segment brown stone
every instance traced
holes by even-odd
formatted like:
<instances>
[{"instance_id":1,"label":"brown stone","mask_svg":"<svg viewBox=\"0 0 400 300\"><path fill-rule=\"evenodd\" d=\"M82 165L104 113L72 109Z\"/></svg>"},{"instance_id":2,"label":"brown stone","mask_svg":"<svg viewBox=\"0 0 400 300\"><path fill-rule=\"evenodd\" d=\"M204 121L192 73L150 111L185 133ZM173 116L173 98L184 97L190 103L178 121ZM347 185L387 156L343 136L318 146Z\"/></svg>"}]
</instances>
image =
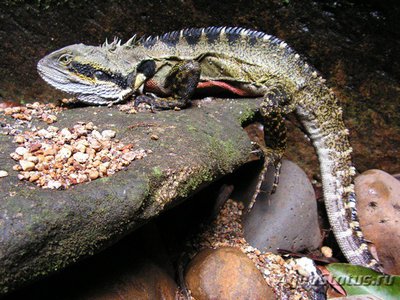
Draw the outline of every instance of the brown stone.
<instances>
[{"instance_id":1,"label":"brown stone","mask_svg":"<svg viewBox=\"0 0 400 300\"><path fill-rule=\"evenodd\" d=\"M400 274L400 260L398 260L398 254L400 251L400 233L398 229L400 224L400 182L386 172L379 170L368 170L356 178L355 184L355 188L358 200L358 211L360 220L360 224L367 239L373 242L376 247L377 253L386 272L392 274Z\"/></svg>"},{"instance_id":2,"label":"brown stone","mask_svg":"<svg viewBox=\"0 0 400 300\"><path fill-rule=\"evenodd\" d=\"M177 285L165 269L150 261L146 260L144 263L139 264L128 273L122 276L120 276L111 283L107 283L101 287L99 286L87 295L84 299L97 300L108 300L135 299L148 300L157 299L174 300L177 292Z\"/></svg>"},{"instance_id":3,"label":"brown stone","mask_svg":"<svg viewBox=\"0 0 400 300\"><path fill-rule=\"evenodd\" d=\"M197 254L188 267L185 277L186 285L191 291L193 297L197 300L216 299L220 300L229 299L258 299L263 300L276 298L271 288L269 288L260 272L255 266L253 262L243 253L239 249L226 247L217 249L206 249Z\"/></svg>"}]
</instances>

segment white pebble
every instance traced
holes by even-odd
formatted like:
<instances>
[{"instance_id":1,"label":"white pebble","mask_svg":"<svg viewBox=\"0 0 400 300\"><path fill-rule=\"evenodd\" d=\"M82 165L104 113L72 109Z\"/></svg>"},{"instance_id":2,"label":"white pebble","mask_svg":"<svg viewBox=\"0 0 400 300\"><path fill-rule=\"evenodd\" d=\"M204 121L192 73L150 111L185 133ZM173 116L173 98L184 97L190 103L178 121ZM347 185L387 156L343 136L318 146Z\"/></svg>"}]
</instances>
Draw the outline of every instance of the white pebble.
<instances>
[{"instance_id":1,"label":"white pebble","mask_svg":"<svg viewBox=\"0 0 400 300\"><path fill-rule=\"evenodd\" d=\"M63 128L60 132L60 133L64 138L68 140L72 139L72 137L73 137L71 132L70 132L68 128Z\"/></svg>"},{"instance_id":2,"label":"white pebble","mask_svg":"<svg viewBox=\"0 0 400 300\"><path fill-rule=\"evenodd\" d=\"M47 139L51 139L52 138L54 133L50 132L45 129L42 129L37 132L38 135Z\"/></svg>"},{"instance_id":3,"label":"white pebble","mask_svg":"<svg viewBox=\"0 0 400 300\"><path fill-rule=\"evenodd\" d=\"M122 159L131 162L129 161L133 161L136 157L136 153L132 152L134 151L130 151L126 153L125 152L122 156Z\"/></svg>"},{"instance_id":4,"label":"white pebble","mask_svg":"<svg viewBox=\"0 0 400 300\"><path fill-rule=\"evenodd\" d=\"M116 136L116 132L112 130L103 130L101 134L103 138L103 139L108 140L109 140L115 137Z\"/></svg>"},{"instance_id":5,"label":"white pebble","mask_svg":"<svg viewBox=\"0 0 400 300\"><path fill-rule=\"evenodd\" d=\"M28 150L28 149L24 147L18 147L15 149L15 153L16 153L21 156L22 156L29 151Z\"/></svg>"},{"instance_id":6,"label":"white pebble","mask_svg":"<svg viewBox=\"0 0 400 300\"><path fill-rule=\"evenodd\" d=\"M98 140L102 140L102 136L99 131L95 130L94 130L91 132L92 136L93 137Z\"/></svg>"},{"instance_id":7,"label":"white pebble","mask_svg":"<svg viewBox=\"0 0 400 300\"><path fill-rule=\"evenodd\" d=\"M324 256L329 258L333 256L332 249L326 246L322 246L324 247L321 247L321 251Z\"/></svg>"},{"instance_id":8,"label":"white pebble","mask_svg":"<svg viewBox=\"0 0 400 300\"><path fill-rule=\"evenodd\" d=\"M74 128L74 132L79 136L85 135L87 134L87 130L83 125L77 124L79 125L76 125L72 128Z\"/></svg>"},{"instance_id":9,"label":"white pebble","mask_svg":"<svg viewBox=\"0 0 400 300\"><path fill-rule=\"evenodd\" d=\"M75 147L75 149L79 151L80 152L84 153L86 149L86 147L87 146L83 145L83 143L78 143Z\"/></svg>"},{"instance_id":10,"label":"white pebble","mask_svg":"<svg viewBox=\"0 0 400 300\"><path fill-rule=\"evenodd\" d=\"M8 172L4 170L0 170L0 178L8 176Z\"/></svg>"},{"instance_id":11,"label":"white pebble","mask_svg":"<svg viewBox=\"0 0 400 300\"><path fill-rule=\"evenodd\" d=\"M85 163L88 159L89 155L86 153L78 152L74 154L73 157L77 162L81 163Z\"/></svg>"},{"instance_id":12,"label":"white pebble","mask_svg":"<svg viewBox=\"0 0 400 300\"><path fill-rule=\"evenodd\" d=\"M23 171L30 171L34 169L35 165L33 162L25 160L20 160L19 163L20 164Z\"/></svg>"},{"instance_id":13,"label":"white pebble","mask_svg":"<svg viewBox=\"0 0 400 300\"><path fill-rule=\"evenodd\" d=\"M57 189L61 187L61 183L58 181L54 180L50 180L47 182L47 186L44 186L51 189Z\"/></svg>"},{"instance_id":14,"label":"white pebble","mask_svg":"<svg viewBox=\"0 0 400 300\"><path fill-rule=\"evenodd\" d=\"M72 155L72 151L68 148L66 147L61 148L58 152L57 157L58 158L63 159L67 159Z\"/></svg>"},{"instance_id":15,"label":"white pebble","mask_svg":"<svg viewBox=\"0 0 400 300\"><path fill-rule=\"evenodd\" d=\"M60 129L58 127L52 126L48 126L47 130L51 132L55 132L55 133Z\"/></svg>"}]
</instances>

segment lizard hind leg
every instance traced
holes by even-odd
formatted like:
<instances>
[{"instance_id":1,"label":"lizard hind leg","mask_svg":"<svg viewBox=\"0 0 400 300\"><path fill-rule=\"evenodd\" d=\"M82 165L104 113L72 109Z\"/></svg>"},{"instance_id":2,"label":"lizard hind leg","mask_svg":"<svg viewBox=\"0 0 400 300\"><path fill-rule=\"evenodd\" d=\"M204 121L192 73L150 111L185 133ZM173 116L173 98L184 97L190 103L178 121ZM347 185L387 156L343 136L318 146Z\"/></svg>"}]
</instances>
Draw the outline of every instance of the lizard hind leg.
<instances>
[{"instance_id":1,"label":"lizard hind leg","mask_svg":"<svg viewBox=\"0 0 400 300\"><path fill-rule=\"evenodd\" d=\"M263 154L264 158L263 166L258 178L255 191L248 207L248 211L250 211L257 200L264 199L275 191L279 182L279 178L281 167L281 161L286 145L286 127L283 118L280 113L270 113L268 117L263 117L264 121L264 133L265 145L258 145Z\"/></svg>"},{"instance_id":2,"label":"lizard hind leg","mask_svg":"<svg viewBox=\"0 0 400 300\"><path fill-rule=\"evenodd\" d=\"M275 86L271 86L266 94L265 94L263 103L261 105L260 112L263 119L265 146L259 146L264 155L264 164L257 183L255 192L252 197L248 208L249 212L258 198L264 198L265 194L269 195L275 192L278 184L281 167L281 160L286 148L287 136L286 126L284 120L284 115L293 110L293 100L282 85L278 84ZM274 179L272 185L270 184L271 180L268 174L270 168L273 167L273 173Z\"/></svg>"}]
</instances>

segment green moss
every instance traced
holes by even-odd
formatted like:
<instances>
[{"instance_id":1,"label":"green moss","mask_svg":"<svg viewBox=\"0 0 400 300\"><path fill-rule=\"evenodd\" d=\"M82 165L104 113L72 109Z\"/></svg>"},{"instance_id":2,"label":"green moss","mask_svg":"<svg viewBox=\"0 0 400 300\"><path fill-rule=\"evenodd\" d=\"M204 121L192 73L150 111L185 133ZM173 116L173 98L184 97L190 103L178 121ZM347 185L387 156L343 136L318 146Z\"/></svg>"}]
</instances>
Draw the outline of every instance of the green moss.
<instances>
[{"instance_id":1,"label":"green moss","mask_svg":"<svg viewBox=\"0 0 400 300\"><path fill-rule=\"evenodd\" d=\"M105 183L109 181L110 179L110 177L103 177L97 180L101 181L99 182Z\"/></svg>"},{"instance_id":2,"label":"green moss","mask_svg":"<svg viewBox=\"0 0 400 300\"><path fill-rule=\"evenodd\" d=\"M187 181L187 182L180 187L179 191L179 195L182 197L186 197L191 194L190 193L194 191L201 185L207 182L211 182L212 181L214 177L210 170L206 169L197 174L193 174Z\"/></svg>"},{"instance_id":3,"label":"green moss","mask_svg":"<svg viewBox=\"0 0 400 300\"><path fill-rule=\"evenodd\" d=\"M254 119L256 111L248 106L246 107L245 107L240 115L239 120L239 121L242 126L246 123L249 122Z\"/></svg>"},{"instance_id":4,"label":"green moss","mask_svg":"<svg viewBox=\"0 0 400 300\"><path fill-rule=\"evenodd\" d=\"M215 158L218 169L224 173L231 172L232 165L236 165L237 161L241 154L239 150L233 141L229 139L225 141L214 137L215 136L210 136L210 147L209 151L211 156Z\"/></svg>"},{"instance_id":5,"label":"green moss","mask_svg":"<svg viewBox=\"0 0 400 300\"><path fill-rule=\"evenodd\" d=\"M195 127L191 125L187 125L187 128L189 132L198 132L198 128Z\"/></svg>"},{"instance_id":6,"label":"green moss","mask_svg":"<svg viewBox=\"0 0 400 300\"><path fill-rule=\"evenodd\" d=\"M152 175L156 178L154 179L161 179L163 175L162 170L157 166L155 167L153 167L152 171Z\"/></svg>"}]
</instances>

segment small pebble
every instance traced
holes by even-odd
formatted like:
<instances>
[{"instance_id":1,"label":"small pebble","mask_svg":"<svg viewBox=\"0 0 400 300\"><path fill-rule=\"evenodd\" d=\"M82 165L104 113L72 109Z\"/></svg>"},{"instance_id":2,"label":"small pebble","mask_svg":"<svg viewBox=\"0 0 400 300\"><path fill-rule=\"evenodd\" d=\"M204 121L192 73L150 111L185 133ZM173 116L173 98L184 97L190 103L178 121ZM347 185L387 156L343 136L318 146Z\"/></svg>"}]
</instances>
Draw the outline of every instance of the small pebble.
<instances>
[{"instance_id":1,"label":"small pebble","mask_svg":"<svg viewBox=\"0 0 400 300\"><path fill-rule=\"evenodd\" d=\"M99 171L101 174L105 174L107 172L107 168L104 164L100 164L102 165L99 165Z\"/></svg>"},{"instance_id":2,"label":"small pebble","mask_svg":"<svg viewBox=\"0 0 400 300\"><path fill-rule=\"evenodd\" d=\"M21 158L21 156L14 152L12 152L11 154L10 152L10 157L15 160L20 160Z\"/></svg>"},{"instance_id":3,"label":"small pebble","mask_svg":"<svg viewBox=\"0 0 400 300\"><path fill-rule=\"evenodd\" d=\"M56 150L52 148L47 148L49 149L46 149L43 151L43 155L46 156L50 155L54 155L56 154Z\"/></svg>"},{"instance_id":4,"label":"small pebble","mask_svg":"<svg viewBox=\"0 0 400 300\"><path fill-rule=\"evenodd\" d=\"M72 154L72 152L69 148L65 147L61 148L57 155L57 157L62 158L60 159L65 159L69 158Z\"/></svg>"},{"instance_id":5,"label":"small pebble","mask_svg":"<svg viewBox=\"0 0 400 300\"><path fill-rule=\"evenodd\" d=\"M15 143L19 143L20 144L24 142L25 140L26 139L22 136L20 135L16 136L15 135L14 141Z\"/></svg>"},{"instance_id":6,"label":"small pebble","mask_svg":"<svg viewBox=\"0 0 400 300\"><path fill-rule=\"evenodd\" d=\"M96 170L90 170L89 173L89 178L92 180L94 180L98 178L99 176L99 172Z\"/></svg>"},{"instance_id":7,"label":"small pebble","mask_svg":"<svg viewBox=\"0 0 400 300\"><path fill-rule=\"evenodd\" d=\"M130 162L131 161L135 159L136 157L136 153L135 153L131 151L130 151L126 153L125 152L122 156L122 159Z\"/></svg>"},{"instance_id":8,"label":"small pebble","mask_svg":"<svg viewBox=\"0 0 400 300\"><path fill-rule=\"evenodd\" d=\"M95 129L94 126L93 122L87 122L89 123L85 124L85 128L86 130L90 130L90 131L94 129Z\"/></svg>"},{"instance_id":9,"label":"small pebble","mask_svg":"<svg viewBox=\"0 0 400 300\"><path fill-rule=\"evenodd\" d=\"M30 161L24 160L20 160L19 162L23 171L30 171L34 169L35 165L36 164Z\"/></svg>"},{"instance_id":10,"label":"small pebble","mask_svg":"<svg viewBox=\"0 0 400 300\"><path fill-rule=\"evenodd\" d=\"M40 143L36 143L31 145L29 150L30 152L34 152L40 149L42 146Z\"/></svg>"},{"instance_id":11,"label":"small pebble","mask_svg":"<svg viewBox=\"0 0 400 300\"><path fill-rule=\"evenodd\" d=\"M115 137L116 136L116 132L112 130L103 130L101 134L103 138L103 139L108 140L109 140Z\"/></svg>"},{"instance_id":12,"label":"small pebble","mask_svg":"<svg viewBox=\"0 0 400 300\"><path fill-rule=\"evenodd\" d=\"M19 161L18 165L13 166L13 170L19 171L18 178L32 182L43 188L57 189L62 188L96 179L100 177L109 176L129 165L131 161L145 157L150 152L140 149L133 151L133 144L125 145L115 138L116 134L114 130L106 129L100 133L93 123L80 122L72 127L60 129L52 125L39 130L33 127L13 139L19 146L10 155L14 160ZM44 121L52 119L48 113L43 113L41 117ZM16 110L12 110L10 114L25 112L21 107Z\"/></svg>"},{"instance_id":13,"label":"small pebble","mask_svg":"<svg viewBox=\"0 0 400 300\"><path fill-rule=\"evenodd\" d=\"M32 182L36 181L40 178L40 174L41 173L37 172L33 174L29 177L29 181Z\"/></svg>"},{"instance_id":14,"label":"small pebble","mask_svg":"<svg viewBox=\"0 0 400 300\"><path fill-rule=\"evenodd\" d=\"M80 152L78 152L74 154L73 157L77 162L81 163L85 163L87 160L89 156L88 154Z\"/></svg>"},{"instance_id":15,"label":"small pebble","mask_svg":"<svg viewBox=\"0 0 400 300\"><path fill-rule=\"evenodd\" d=\"M88 131L83 125L79 124L73 127L75 133L79 136L86 135Z\"/></svg>"},{"instance_id":16,"label":"small pebble","mask_svg":"<svg viewBox=\"0 0 400 300\"><path fill-rule=\"evenodd\" d=\"M158 140L159 139L158 135L153 134L149 137L153 140Z\"/></svg>"},{"instance_id":17,"label":"small pebble","mask_svg":"<svg viewBox=\"0 0 400 300\"><path fill-rule=\"evenodd\" d=\"M102 140L102 136L100 132L96 130L93 130L91 134L94 138L98 140Z\"/></svg>"},{"instance_id":18,"label":"small pebble","mask_svg":"<svg viewBox=\"0 0 400 300\"><path fill-rule=\"evenodd\" d=\"M37 132L38 135L47 139L51 139L53 136L53 134L45 129L42 129Z\"/></svg>"},{"instance_id":19,"label":"small pebble","mask_svg":"<svg viewBox=\"0 0 400 300\"><path fill-rule=\"evenodd\" d=\"M21 156L22 156L29 151L28 150L28 149L24 147L18 147L15 149L15 153L16 153Z\"/></svg>"},{"instance_id":20,"label":"small pebble","mask_svg":"<svg viewBox=\"0 0 400 300\"><path fill-rule=\"evenodd\" d=\"M49 180L47 184L47 188L53 189L57 189L61 187L61 183L59 181L53 180Z\"/></svg>"},{"instance_id":21,"label":"small pebble","mask_svg":"<svg viewBox=\"0 0 400 300\"><path fill-rule=\"evenodd\" d=\"M8 172L4 170L0 170L0 178L8 176Z\"/></svg>"},{"instance_id":22,"label":"small pebble","mask_svg":"<svg viewBox=\"0 0 400 300\"><path fill-rule=\"evenodd\" d=\"M332 249L330 247L324 246L322 247L321 248L321 253L326 257L331 258L333 256Z\"/></svg>"},{"instance_id":23,"label":"small pebble","mask_svg":"<svg viewBox=\"0 0 400 300\"><path fill-rule=\"evenodd\" d=\"M60 133L65 139L69 140L73 138L73 136L71 132L70 133L69 129L65 128L63 128Z\"/></svg>"},{"instance_id":24,"label":"small pebble","mask_svg":"<svg viewBox=\"0 0 400 300\"><path fill-rule=\"evenodd\" d=\"M86 146L81 143L80 143L76 145L75 148L77 150L80 152L84 153L86 150Z\"/></svg>"},{"instance_id":25,"label":"small pebble","mask_svg":"<svg viewBox=\"0 0 400 300\"><path fill-rule=\"evenodd\" d=\"M56 132L54 133L58 132L59 128L54 126L48 126L47 130L50 132Z\"/></svg>"}]
</instances>

